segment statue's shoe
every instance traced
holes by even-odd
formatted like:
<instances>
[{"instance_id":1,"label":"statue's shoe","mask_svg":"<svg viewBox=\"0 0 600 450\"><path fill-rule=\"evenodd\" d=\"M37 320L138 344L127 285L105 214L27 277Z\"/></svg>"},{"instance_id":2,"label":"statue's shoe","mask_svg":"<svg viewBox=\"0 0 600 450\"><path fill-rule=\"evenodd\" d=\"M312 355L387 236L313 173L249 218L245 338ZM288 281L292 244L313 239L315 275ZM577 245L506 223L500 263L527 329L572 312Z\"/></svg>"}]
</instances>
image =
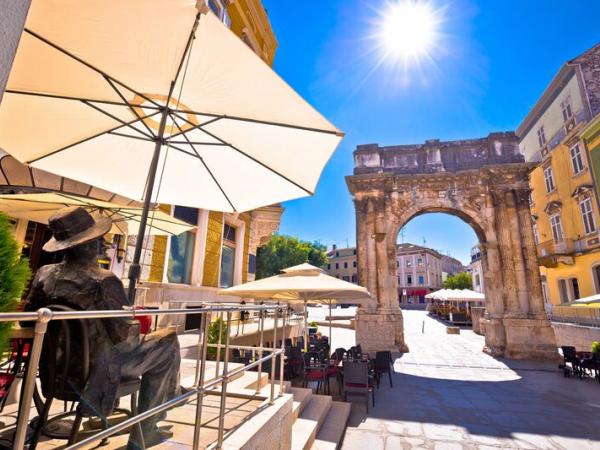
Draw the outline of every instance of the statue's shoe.
<instances>
[{"instance_id":1,"label":"statue's shoe","mask_svg":"<svg viewBox=\"0 0 600 450\"><path fill-rule=\"evenodd\" d=\"M151 447L159 444L173 437L173 432L169 430L163 429L157 429L150 431L144 431L144 442L147 449ZM143 448L136 441L135 443L135 438L131 437L127 445L127 450L140 450Z\"/></svg>"}]
</instances>

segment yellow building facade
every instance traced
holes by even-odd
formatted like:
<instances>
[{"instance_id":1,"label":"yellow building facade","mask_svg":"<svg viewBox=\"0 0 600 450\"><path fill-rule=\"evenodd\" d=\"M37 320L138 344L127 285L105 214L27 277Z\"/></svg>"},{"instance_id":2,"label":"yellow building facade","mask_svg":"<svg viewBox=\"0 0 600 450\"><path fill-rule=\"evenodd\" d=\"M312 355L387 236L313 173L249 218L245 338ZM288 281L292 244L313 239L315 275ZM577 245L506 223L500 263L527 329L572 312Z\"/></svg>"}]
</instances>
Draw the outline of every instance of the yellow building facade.
<instances>
[{"instance_id":1,"label":"yellow building facade","mask_svg":"<svg viewBox=\"0 0 600 450\"><path fill-rule=\"evenodd\" d=\"M593 72L600 67L600 47L594 47L563 66L517 130L521 150L527 161L538 162L537 166L530 174L531 197L530 202L544 296L549 309L554 305L565 303L600 292L600 218L595 176L588 149L582 135L588 125L600 111L600 90L593 78Z\"/></svg>"}]
</instances>

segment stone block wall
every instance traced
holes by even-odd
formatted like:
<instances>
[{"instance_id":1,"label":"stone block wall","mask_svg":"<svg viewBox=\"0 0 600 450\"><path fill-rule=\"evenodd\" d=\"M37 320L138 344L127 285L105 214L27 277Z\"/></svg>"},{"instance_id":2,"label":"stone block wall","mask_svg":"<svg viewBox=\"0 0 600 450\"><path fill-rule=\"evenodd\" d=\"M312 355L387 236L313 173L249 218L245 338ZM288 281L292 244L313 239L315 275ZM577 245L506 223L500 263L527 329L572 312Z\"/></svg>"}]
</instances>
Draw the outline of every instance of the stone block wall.
<instances>
[{"instance_id":1,"label":"stone block wall","mask_svg":"<svg viewBox=\"0 0 600 450\"><path fill-rule=\"evenodd\" d=\"M579 351L590 351L591 343L594 341L600 341L600 327L596 327L559 322L550 322L554 331L557 343L557 346L574 346Z\"/></svg>"}]
</instances>

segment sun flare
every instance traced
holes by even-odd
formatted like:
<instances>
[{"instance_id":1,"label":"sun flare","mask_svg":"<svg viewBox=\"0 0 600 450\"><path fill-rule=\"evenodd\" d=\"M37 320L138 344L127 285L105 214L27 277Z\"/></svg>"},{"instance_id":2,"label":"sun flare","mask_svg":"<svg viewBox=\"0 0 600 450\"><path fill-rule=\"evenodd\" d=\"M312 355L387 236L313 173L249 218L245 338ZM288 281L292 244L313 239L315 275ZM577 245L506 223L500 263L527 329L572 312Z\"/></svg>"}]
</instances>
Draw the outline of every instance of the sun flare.
<instances>
[{"instance_id":1,"label":"sun flare","mask_svg":"<svg viewBox=\"0 0 600 450\"><path fill-rule=\"evenodd\" d=\"M388 0L382 11L376 29L376 37L383 62L395 64L401 62L405 66L411 61L418 61L423 58L430 58L433 51L438 44L439 29L442 18L441 10L435 10L429 0Z\"/></svg>"}]
</instances>

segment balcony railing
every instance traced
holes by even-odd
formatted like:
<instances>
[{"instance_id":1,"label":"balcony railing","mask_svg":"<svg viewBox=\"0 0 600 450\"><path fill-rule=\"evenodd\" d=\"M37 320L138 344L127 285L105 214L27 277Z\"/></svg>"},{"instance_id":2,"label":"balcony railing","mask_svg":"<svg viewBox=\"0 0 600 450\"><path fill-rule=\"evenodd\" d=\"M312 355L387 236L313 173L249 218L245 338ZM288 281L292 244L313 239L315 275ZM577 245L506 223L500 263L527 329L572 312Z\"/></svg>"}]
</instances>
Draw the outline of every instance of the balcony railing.
<instances>
[{"instance_id":1,"label":"balcony railing","mask_svg":"<svg viewBox=\"0 0 600 450\"><path fill-rule=\"evenodd\" d=\"M203 314L197 346L194 384L187 392L144 412L138 414L65 448L70 450L81 449L97 443L157 414L196 399L196 410L192 449L199 449L203 400L209 390L221 385L216 448L222 448L224 436L224 423L228 381L237 375L257 367L257 394L260 390L261 370L263 363L272 359L271 367L269 405L274 404L275 394L275 386L279 382L279 396L283 394L284 344L286 321L289 317L289 310L279 305L220 305L195 308L152 310L119 310L58 312L45 308L40 309L36 312L0 313L0 322L27 321L35 321L32 343L18 410L18 418L13 441L13 449L20 450L25 448L29 418L44 338L50 321L84 319L134 318L141 316ZM260 343L258 347L246 346L238 346L230 344L232 314L241 311L258 311L259 317ZM232 370L228 366L230 351L234 348L258 352L259 358L253 362ZM226 319L220 323L226 327L225 342L221 342L220 333L218 343L208 344L208 327L212 313L217 313ZM263 347L263 337L265 317L269 312L274 315L273 347ZM217 348L215 377L206 381L207 349L210 345ZM281 347L276 349L278 322L281 318L283 332ZM279 380L276 380L276 359L279 355L280 364L279 373ZM250 397L260 400L267 398L256 394ZM221 349L225 356L221 362ZM219 373L221 363L223 373Z\"/></svg>"}]
</instances>

